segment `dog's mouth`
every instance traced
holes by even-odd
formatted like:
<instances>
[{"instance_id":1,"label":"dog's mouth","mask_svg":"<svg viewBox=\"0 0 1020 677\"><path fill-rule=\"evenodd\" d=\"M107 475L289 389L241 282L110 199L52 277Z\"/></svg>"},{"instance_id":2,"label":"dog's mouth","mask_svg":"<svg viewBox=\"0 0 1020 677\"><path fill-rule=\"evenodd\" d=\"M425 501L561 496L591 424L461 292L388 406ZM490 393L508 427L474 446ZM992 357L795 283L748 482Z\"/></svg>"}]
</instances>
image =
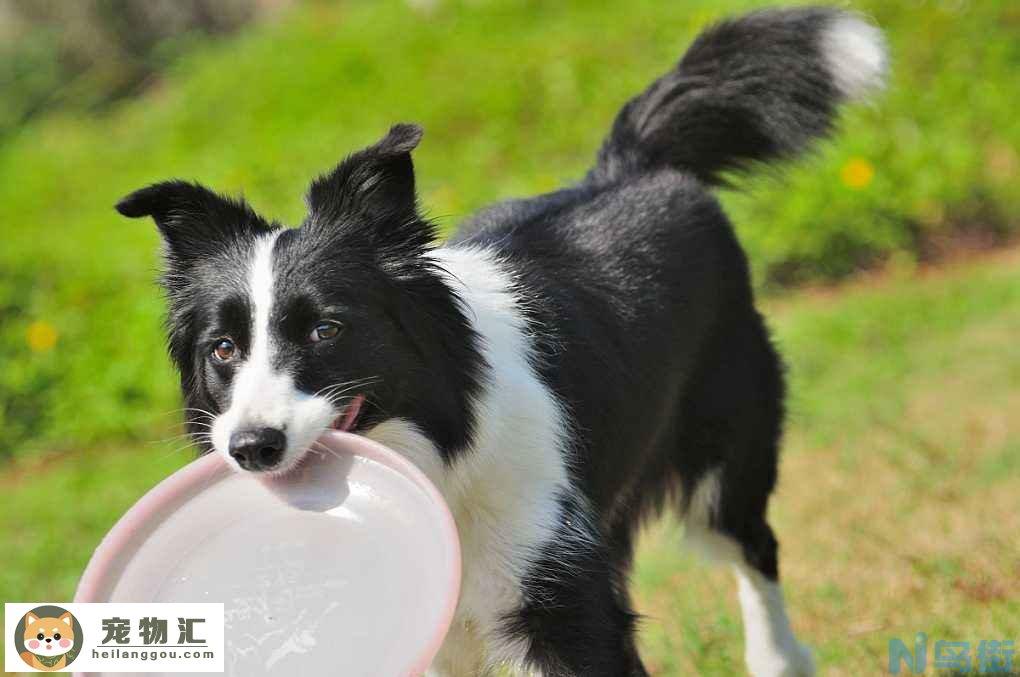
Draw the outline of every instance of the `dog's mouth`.
<instances>
[{"instance_id":1,"label":"dog's mouth","mask_svg":"<svg viewBox=\"0 0 1020 677\"><path fill-rule=\"evenodd\" d=\"M331 425L333 429L345 432L353 432L356 428L357 423L364 408L365 398L364 394L358 394L352 400L334 420Z\"/></svg>"}]
</instances>

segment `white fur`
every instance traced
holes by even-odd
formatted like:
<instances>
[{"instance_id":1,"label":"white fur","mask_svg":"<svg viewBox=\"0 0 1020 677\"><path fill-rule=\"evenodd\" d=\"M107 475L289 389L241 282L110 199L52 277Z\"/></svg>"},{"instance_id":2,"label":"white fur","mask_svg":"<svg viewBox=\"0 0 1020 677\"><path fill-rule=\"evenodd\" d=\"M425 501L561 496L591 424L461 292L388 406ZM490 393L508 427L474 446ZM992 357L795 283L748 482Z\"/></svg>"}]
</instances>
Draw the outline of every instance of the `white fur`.
<instances>
[{"instance_id":1,"label":"white fur","mask_svg":"<svg viewBox=\"0 0 1020 677\"><path fill-rule=\"evenodd\" d=\"M440 675L475 675L499 665L520 666L527 648L522 640L505 636L501 631L503 618L521 607L521 578L564 521L558 497L575 494L568 475L569 426L560 404L534 373L521 306L528 301L519 297L510 273L487 250L450 248L435 251L434 255L449 274L449 283L463 299L469 319L480 336L482 353L491 370L475 405L477 428L472 444L448 467L427 438L409 422L392 418L369 431L366 435L406 455L435 483L450 506L460 533L463 557L462 592L453 626L433 669ZM573 539L580 547L590 538L585 519L579 519ZM572 538L557 537L563 546L570 548Z\"/></svg>"},{"instance_id":2,"label":"white fur","mask_svg":"<svg viewBox=\"0 0 1020 677\"><path fill-rule=\"evenodd\" d=\"M272 337L271 324L274 295L273 248L281 231L275 231L258 239L254 247L248 275L248 292L253 310L251 347L248 354L235 357L242 361L233 382L229 409L213 421L212 438L214 448L233 465L237 465L229 453L229 438L237 431L266 427L276 428L286 432L287 446L283 458L275 472L285 472L294 465L336 416L336 412L327 398L310 395L296 388L291 374L275 370L272 363L275 347Z\"/></svg>"},{"instance_id":3,"label":"white fur","mask_svg":"<svg viewBox=\"0 0 1020 677\"><path fill-rule=\"evenodd\" d=\"M827 66L840 93L847 99L858 99L882 87L887 71L887 53L884 39L880 30L864 20L852 15L842 14L832 21L821 34L821 50Z\"/></svg>"},{"instance_id":4,"label":"white fur","mask_svg":"<svg viewBox=\"0 0 1020 677\"><path fill-rule=\"evenodd\" d=\"M708 560L715 563L728 563L739 561L742 557L740 546L732 539L721 534L710 526L713 522L719 505L721 487L718 469L707 472L699 482L692 493L684 518L685 531L684 535L686 542Z\"/></svg>"},{"instance_id":5,"label":"white fur","mask_svg":"<svg viewBox=\"0 0 1020 677\"><path fill-rule=\"evenodd\" d=\"M719 507L721 485L718 470L708 471L698 483L690 499L684 519L686 540L709 559L715 562L732 564L736 574L745 634L745 659L750 673L755 677L809 677L815 674L813 659L809 650L798 642L789 623L780 586L746 564L739 543L711 527Z\"/></svg>"},{"instance_id":6,"label":"white fur","mask_svg":"<svg viewBox=\"0 0 1020 677\"><path fill-rule=\"evenodd\" d=\"M462 546L463 572L461 595L453 624L430 674L449 676L484 674L500 665L520 669L527 653L526 640L505 635L503 620L522 606L522 578L554 536L558 553L586 547L592 539L589 514L563 514L560 499L567 495L583 507L583 500L569 479L570 427L562 405L536 375L522 308L535 300L521 297L509 270L487 249L439 249L433 254L447 272L449 285L461 296L488 368L482 390L474 403L477 427L471 445L448 466L431 441L410 421L394 418L374 426L365 435L399 452L418 466L443 494L457 524ZM285 428L289 445L281 469L292 466L337 414L326 399L298 392L290 375L273 370L271 328L273 285L272 251L277 234L259 239L252 256L248 282L254 314L252 346L236 376L229 409L213 423L213 444L229 460L229 437L236 430L265 426ZM685 517L688 539L715 558L735 564L747 637L746 659L753 676L805 676L814 674L810 654L793 638L779 587L745 565L738 544L710 527L718 507L720 487L718 473L709 472L695 490ZM556 532L569 522L574 533Z\"/></svg>"},{"instance_id":7,"label":"white fur","mask_svg":"<svg viewBox=\"0 0 1020 677\"><path fill-rule=\"evenodd\" d=\"M792 631L786 611L782 591L778 583L767 579L759 572L743 564L736 564L735 568L738 584L738 591L745 631L745 659L750 673L755 677L809 677L815 674L814 662L810 651L798 642Z\"/></svg>"}]
</instances>

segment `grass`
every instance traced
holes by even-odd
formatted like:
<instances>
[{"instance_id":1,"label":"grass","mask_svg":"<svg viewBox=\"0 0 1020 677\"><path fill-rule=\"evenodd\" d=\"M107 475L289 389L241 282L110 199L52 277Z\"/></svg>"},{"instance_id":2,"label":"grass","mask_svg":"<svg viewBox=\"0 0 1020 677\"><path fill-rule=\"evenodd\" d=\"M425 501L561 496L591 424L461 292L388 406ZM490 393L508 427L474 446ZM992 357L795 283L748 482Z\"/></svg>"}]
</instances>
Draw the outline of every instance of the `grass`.
<instances>
[{"instance_id":1,"label":"grass","mask_svg":"<svg viewBox=\"0 0 1020 677\"><path fill-rule=\"evenodd\" d=\"M303 3L226 41L201 43L167 70L145 95L94 115L59 111L14 132L0 143L0 300L0 462L0 596L5 600L68 599L92 548L124 508L188 458L184 441L149 442L178 433L178 389L162 348L161 301L155 287L158 241L153 227L117 217L110 207L122 194L171 175L200 180L228 193L243 193L269 216L297 222L307 181L399 120L420 121L428 133L416 156L423 204L445 229L489 200L546 190L582 174L620 104L673 62L700 27L723 15L761 6L762 0L602 3L587 0L444 2L431 11L412 11L404 1ZM792 370L791 424L773 516L781 539L794 624L816 649L828 675L880 673L888 639L925 631L934 639L1020 639L1020 548L1016 496L1020 494L1020 254L929 274L915 267L935 243L961 234L1001 242L1020 227L1020 118L1014 109L1020 97L1020 5L1009 0L892 2L861 0L847 4L873 17L889 34L894 76L887 94L846 114L840 136L782 174L767 173L724 195L762 289L839 277L884 260L891 274L834 291L823 287L768 296L768 310ZM668 522L649 528L635 574L646 658L658 674L739 672L741 630L729 575L705 567L679 548L679 527ZM42 531L30 530L42 504L53 514Z\"/></svg>"},{"instance_id":2,"label":"grass","mask_svg":"<svg viewBox=\"0 0 1020 677\"><path fill-rule=\"evenodd\" d=\"M934 274L909 269L837 289L810 289L767 303L765 307L790 366L792 411L779 488L771 513L782 544L782 566L795 628L814 648L826 675L881 674L890 637L910 639L920 630L934 640L1020 639L1020 515L1015 508L1020 483L1020 365L1020 249L992 259L963 265ZM189 457L178 440L151 445L99 446L88 451L18 459L0 480L0 526L7 565L0 570L0 599L12 600L68 600L90 551L125 508ZM654 674L740 675L742 631L731 578L725 571L710 569L680 547L680 528L668 520L649 529L642 541L634 577L643 623L642 650ZM38 534L26 529L41 502L62 504L60 528ZM166 416L163 434L173 435L172 415Z\"/></svg>"},{"instance_id":3,"label":"grass","mask_svg":"<svg viewBox=\"0 0 1020 677\"><path fill-rule=\"evenodd\" d=\"M376 3L307 3L225 41L205 43L174 64L146 95L93 117L71 111L47 116L7 137L0 151L0 317L0 456L147 439L160 421L153 413L176 407L176 387L160 348L161 303L153 288L158 243L152 225L120 219L110 207L120 196L146 183L175 175L200 180L229 193L243 192L263 211L292 223L302 216L301 196L310 178L350 151L377 138L394 120L420 120L429 131L417 155L423 203L446 228L488 200L549 189L584 172L619 105L673 63L696 32L719 16L761 6L762 0L603 3L589 2L444 2L431 12L413 11L403 1ZM917 257L925 239L967 223L985 232L1006 233L1017 227L1020 124L1014 105L1020 97L1019 5L1008 0L968 2L860 0L852 6L871 15L889 34L895 72L889 91L874 104L848 110L840 137L780 178L773 174L749 182L747 192L725 195L762 284L844 275L866 261L887 256Z\"/></svg>"},{"instance_id":4,"label":"grass","mask_svg":"<svg viewBox=\"0 0 1020 677\"><path fill-rule=\"evenodd\" d=\"M782 567L795 628L814 648L826 675L882 674L886 668L888 639L898 637L909 643L919 630L934 640L1020 639L1020 516L1015 509L1020 481L1020 348L1015 339L1020 328L1020 251L994 261L930 276L905 273L875 284L860 284L841 292L803 292L770 307L779 342L790 363L792 386L791 421L772 518L782 544ZM729 572L710 569L677 547L681 532L668 521L647 532L635 576L641 609L647 616L642 648L659 674L739 674L742 630Z\"/></svg>"}]
</instances>

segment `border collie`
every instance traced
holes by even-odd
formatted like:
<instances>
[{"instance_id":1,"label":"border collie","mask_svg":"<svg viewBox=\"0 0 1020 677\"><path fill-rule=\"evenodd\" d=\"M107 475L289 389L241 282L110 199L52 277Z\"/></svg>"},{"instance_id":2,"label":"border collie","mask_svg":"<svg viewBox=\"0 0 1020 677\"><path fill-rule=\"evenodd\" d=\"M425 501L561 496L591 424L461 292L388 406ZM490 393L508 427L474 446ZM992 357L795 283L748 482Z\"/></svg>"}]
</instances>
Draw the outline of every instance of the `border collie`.
<instances>
[{"instance_id":1,"label":"border collie","mask_svg":"<svg viewBox=\"0 0 1020 677\"><path fill-rule=\"evenodd\" d=\"M423 135L418 126L404 123L311 183L307 217L298 229L266 221L244 203L181 180L155 184L125 197L116 207L126 217L152 216L163 238L170 355L180 372L189 428L203 449L221 454L242 472L284 472L298 464L324 430L336 427L377 440L415 462L441 490L457 521L463 548L463 590L452 629L433 668L438 675L483 675L499 666L546 675L645 675L635 644L635 617L626 586L636 530L645 518L671 506L683 517L687 537L735 569L746 634L746 662L754 675L813 675L812 657L792 633L778 582L777 542L765 516L776 478L784 393L782 367L753 300L746 259L712 190L733 172L797 154L834 127L838 106L881 85L887 61L880 31L854 15L825 7L761 11L715 25L697 38L679 64L622 108L591 169L579 182L546 195L497 203L474 216L447 242L436 245L436 227L418 212L411 153Z\"/></svg>"}]
</instances>

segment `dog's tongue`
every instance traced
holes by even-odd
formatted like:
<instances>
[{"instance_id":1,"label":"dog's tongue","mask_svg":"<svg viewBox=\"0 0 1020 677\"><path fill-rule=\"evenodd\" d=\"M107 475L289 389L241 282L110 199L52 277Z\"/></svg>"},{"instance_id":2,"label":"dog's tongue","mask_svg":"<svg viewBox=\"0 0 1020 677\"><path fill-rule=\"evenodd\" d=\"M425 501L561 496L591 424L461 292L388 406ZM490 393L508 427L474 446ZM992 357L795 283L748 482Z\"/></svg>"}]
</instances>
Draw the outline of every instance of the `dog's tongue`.
<instances>
[{"instance_id":1,"label":"dog's tongue","mask_svg":"<svg viewBox=\"0 0 1020 677\"><path fill-rule=\"evenodd\" d=\"M358 416L364 400L364 396L359 394L352 401L346 408L340 419L337 429L341 431L347 431L352 427Z\"/></svg>"}]
</instances>

